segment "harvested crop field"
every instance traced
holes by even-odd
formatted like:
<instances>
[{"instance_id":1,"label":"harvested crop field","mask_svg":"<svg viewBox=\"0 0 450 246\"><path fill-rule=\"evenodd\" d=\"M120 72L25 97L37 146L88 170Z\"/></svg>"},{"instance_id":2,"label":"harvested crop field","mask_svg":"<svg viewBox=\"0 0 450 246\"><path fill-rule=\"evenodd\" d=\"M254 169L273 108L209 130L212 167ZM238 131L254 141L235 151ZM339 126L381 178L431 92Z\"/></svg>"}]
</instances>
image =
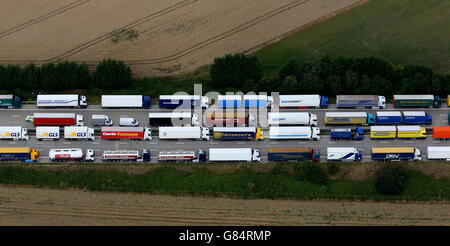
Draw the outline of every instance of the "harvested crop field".
<instances>
[{"instance_id":1,"label":"harvested crop field","mask_svg":"<svg viewBox=\"0 0 450 246\"><path fill-rule=\"evenodd\" d=\"M156 195L124 193L90 192L78 190L57 190L42 188L33 188L1 185L0 190L0 225L175 225L450 225L450 204L444 203L397 203L375 202L331 201L264 200L266 199L242 200L226 198L216 198Z\"/></svg>"},{"instance_id":2,"label":"harvested crop field","mask_svg":"<svg viewBox=\"0 0 450 246\"><path fill-rule=\"evenodd\" d=\"M243 52L267 43L314 21L365 1L357 0L231 0L227 1L215 0L94 0L55 0L33 1L19 0L15 1L2 1L0 12L0 63L26 64L30 62L38 64L64 60L85 61L90 65L95 65L104 58L111 58L123 60L139 75L161 75L187 71L213 62L214 57L221 56L227 53Z\"/></svg>"}]
</instances>

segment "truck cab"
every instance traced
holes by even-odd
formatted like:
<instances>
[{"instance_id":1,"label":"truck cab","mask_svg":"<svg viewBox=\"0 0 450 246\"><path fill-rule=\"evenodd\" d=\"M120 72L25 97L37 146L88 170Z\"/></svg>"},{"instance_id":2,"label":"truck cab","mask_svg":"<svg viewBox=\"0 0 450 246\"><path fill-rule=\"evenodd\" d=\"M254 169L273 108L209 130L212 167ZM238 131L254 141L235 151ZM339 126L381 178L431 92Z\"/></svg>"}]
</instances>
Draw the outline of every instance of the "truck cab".
<instances>
[{"instance_id":1,"label":"truck cab","mask_svg":"<svg viewBox=\"0 0 450 246\"><path fill-rule=\"evenodd\" d=\"M201 127L201 136L203 140L210 140L210 132L209 128L205 127Z\"/></svg>"},{"instance_id":2,"label":"truck cab","mask_svg":"<svg viewBox=\"0 0 450 246\"><path fill-rule=\"evenodd\" d=\"M209 108L209 98L205 96L201 96L200 98L200 102L201 106L200 104L201 107L206 109Z\"/></svg>"},{"instance_id":3,"label":"truck cab","mask_svg":"<svg viewBox=\"0 0 450 246\"><path fill-rule=\"evenodd\" d=\"M414 159L411 160L417 161L421 161L422 157L420 149L416 148L414 148L415 152L414 155Z\"/></svg>"},{"instance_id":4,"label":"truck cab","mask_svg":"<svg viewBox=\"0 0 450 246\"><path fill-rule=\"evenodd\" d=\"M316 127L312 127L312 131L311 136L312 139L318 141L320 140L320 128Z\"/></svg>"},{"instance_id":5,"label":"truck cab","mask_svg":"<svg viewBox=\"0 0 450 246\"><path fill-rule=\"evenodd\" d=\"M95 156L95 151L92 149L86 149L85 160L85 161L90 162L94 162Z\"/></svg>"},{"instance_id":6,"label":"truck cab","mask_svg":"<svg viewBox=\"0 0 450 246\"><path fill-rule=\"evenodd\" d=\"M38 162L40 158L39 155L39 153L37 149L31 149L30 158L31 159L26 161L34 162Z\"/></svg>"},{"instance_id":7,"label":"truck cab","mask_svg":"<svg viewBox=\"0 0 450 246\"><path fill-rule=\"evenodd\" d=\"M264 140L263 134L263 130L262 132L261 128L256 128L256 132L255 137L256 140L260 141Z\"/></svg>"},{"instance_id":8,"label":"truck cab","mask_svg":"<svg viewBox=\"0 0 450 246\"><path fill-rule=\"evenodd\" d=\"M144 127L143 140L147 141L151 141L152 139L152 133L151 129L146 127L145 129Z\"/></svg>"},{"instance_id":9,"label":"truck cab","mask_svg":"<svg viewBox=\"0 0 450 246\"><path fill-rule=\"evenodd\" d=\"M151 158L150 157L150 150L146 149L143 149L142 152L142 162L150 162Z\"/></svg>"},{"instance_id":10,"label":"truck cab","mask_svg":"<svg viewBox=\"0 0 450 246\"><path fill-rule=\"evenodd\" d=\"M375 124L375 118L373 114L371 113L367 113L367 123L368 125L372 125Z\"/></svg>"},{"instance_id":11,"label":"truck cab","mask_svg":"<svg viewBox=\"0 0 450 246\"><path fill-rule=\"evenodd\" d=\"M317 126L318 124L317 115L315 114L310 114L310 120L309 125L313 126Z\"/></svg>"},{"instance_id":12,"label":"truck cab","mask_svg":"<svg viewBox=\"0 0 450 246\"><path fill-rule=\"evenodd\" d=\"M204 150L199 149L198 152L198 154L196 158L191 161L194 163L202 163L206 162L206 151Z\"/></svg>"},{"instance_id":13,"label":"truck cab","mask_svg":"<svg viewBox=\"0 0 450 246\"><path fill-rule=\"evenodd\" d=\"M191 122L192 126L198 126L200 125L199 120L199 118L197 114L192 114Z\"/></svg>"},{"instance_id":14,"label":"truck cab","mask_svg":"<svg viewBox=\"0 0 450 246\"><path fill-rule=\"evenodd\" d=\"M362 159L362 153L361 149L358 149L358 153L356 154L355 155L355 161L361 161Z\"/></svg>"},{"instance_id":15,"label":"truck cab","mask_svg":"<svg viewBox=\"0 0 450 246\"><path fill-rule=\"evenodd\" d=\"M258 149L252 149L252 162L260 162L261 158L260 160L260 153Z\"/></svg>"},{"instance_id":16,"label":"truck cab","mask_svg":"<svg viewBox=\"0 0 450 246\"><path fill-rule=\"evenodd\" d=\"M321 95L320 108L328 108L328 101L329 101L328 97Z\"/></svg>"},{"instance_id":17,"label":"truck cab","mask_svg":"<svg viewBox=\"0 0 450 246\"><path fill-rule=\"evenodd\" d=\"M312 153L311 160L314 162L320 162L320 154L319 150L313 149L312 148Z\"/></svg>"},{"instance_id":18,"label":"truck cab","mask_svg":"<svg viewBox=\"0 0 450 246\"><path fill-rule=\"evenodd\" d=\"M386 107L386 100L385 96L378 96L378 108L383 109L387 108Z\"/></svg>"},{"instance_id":19,"label":"truck cab","mask_svg":"<svg viewBox=\"0 0 450 246\"><path fill-rule=\"evenodd\" d=\"M22 140L29 140L28 131L28 129L26 128L22 128Z\"/></svg>"},{"instance_id":20,"label":"truck cab","mask_svg":"<svg viewBox=\"0 0 450 246\"><path fill-rule=\"evenodd\" d=\"M87 108L87 100L86 96L82 95L80 95L79 100L79 106L82 108Z\"/></svg>"},{"instance_id":21,"label":"truck cab","mask_svg":"<svg viewBox=\"0 0 450 246\"><path fill-rule=\"evenodd\" d=\"M357 127L354 132L353 135L353 139L356 140L363 140L364 138L364 132L362 128Z\"/></svg>"},{"instance_id":22,"label":"truck cab","mask_svg":"<svg viewBox=\"0 0 450 246\"><path fill-rule=\"evenodd\" d=\"M20 97L16 96L13 96L13 104L14 108L21 108L21 101Z\"/></svg>"},{"instance_id":23,"label":"truck cab","mask_svg":"<svg viewBox=\"0 0 450 246\"><path fill-rule=\"evenodd\" d=\"M82 115L76 115L76 125L79 126L84 126L84 116Z\"/></svg>"},{"instance_id":24,"label":"truck cab","mask_svg":"<svg viewBox=\"0 0 450 246\"><path fill-rule=\"evenodd\" d=\"M430 125L432 124L432 116L430 114L426 113L425 114L425 124Z\"/></svg>"},{"instance_id":25,"label":"truck cab","mask_svg":"<svg viewBox=\"0 0 450 246\"><path fill-rule=\"evenodd\" d=\"M434 108L440 108L441 106L441 98L438 96L434 96L433 107Z\"/></svg>"}]
</instances>

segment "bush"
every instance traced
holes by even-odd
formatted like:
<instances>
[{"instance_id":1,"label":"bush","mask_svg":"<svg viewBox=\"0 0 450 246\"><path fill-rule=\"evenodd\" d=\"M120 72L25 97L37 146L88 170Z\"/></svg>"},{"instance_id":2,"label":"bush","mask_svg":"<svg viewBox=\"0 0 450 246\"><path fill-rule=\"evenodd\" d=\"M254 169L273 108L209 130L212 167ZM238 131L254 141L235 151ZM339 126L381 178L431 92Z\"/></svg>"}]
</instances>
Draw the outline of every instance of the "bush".
<instances>
[{"instance_id":1,"label":"bush","mask_svg":"<svg viewBox=\"0 0 450 246\"><path fill-rule=\"evenodd\" d=\"M395 169L387 169L389 170L384 170L379 173L375 179L374 183L375 187L375 188L379 193L389 195L398 195L402 193L404 191L406 183L407 176L406 175L403 171Z\"/></svg>"},{"instance_id":2,"label":"bush","mask_svg":"<svg viewBox=\"0 0 450 246\"><path fill-rule=\"evenodd\" d=\"M338 173L339 169L339 163L333 162L332 163L328 163L328 167L327 170L329 174L334 175Z\"/></svg>"},{"instance_id":3,"label":"bush","mask_svg":"<svg viewBox=\"0 0 450 246\"><path fill-rule=\"evenodd\" d=\"M298 176L297 176L299 180L306 181L314 184L325 185L328 183L328 177L324 171L323 171L318 163L310 162L303 162L296 166L296 170L298 174Z\"/></svg>"}]
</instances>

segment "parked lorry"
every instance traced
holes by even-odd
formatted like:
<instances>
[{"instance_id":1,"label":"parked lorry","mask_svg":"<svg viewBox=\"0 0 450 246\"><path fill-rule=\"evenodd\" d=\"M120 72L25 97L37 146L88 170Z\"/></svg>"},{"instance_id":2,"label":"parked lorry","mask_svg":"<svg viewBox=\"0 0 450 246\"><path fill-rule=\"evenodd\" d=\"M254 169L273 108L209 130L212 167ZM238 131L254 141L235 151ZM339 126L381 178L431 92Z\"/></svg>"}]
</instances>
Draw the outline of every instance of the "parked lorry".
<instances>
[{"instance_id":1,"label":"parked lorry","mask_svg":"<svg viewBox=\"0 0 450 246\"><path fill-rule=\"evenodd\" d=\"M376 114L376 124L379 125L391 125L402 124L402 115L400 111L377 111Z\"/></svg>"},{"instance_id":2,"label":"parked lorry","mask_svg":"<svg viewBox=\"0 0 450 246\"><path fill-rule=\"evenodd\" d=\"M177 112L161 113L157 112L159 113L149 113L149 125L152 126L198 126L200 125L198 115L187 112L181 112L179 113Z\"/></svg>"},{"instance_id":3,"label":"parked lorry","mask_svg":"<svg viewBox=\"0 0 450 246\"><path fill-rule=\"evenodd\" d=\"M309 160L315 162L319 162L320 160L320 154L318 150L312 148L306 147L296 147L294 148L269 148L268 151L268 161L300 161Z\"/></svg>"},{"instance_id":4,"label":"parked lorry","mask_svg":"<svg viewBox=\"0 0 450 246\"><path fill-rule=\"evenodd\" d=\"M421 125L425 124L429 125L432 124L432 119L431 115L423 111L404 111L403 114L403 123L406 124L410 124Z\"/></svg>"},{"instance_id":5,"label":"parked lorry","mask_svg":"<svg viewBox=\"0 0 450 246\"><path fill-rule=\"evenodd\" d=\"M196 95L160 95L159 98L159 107L162 108L172 109L179 108L196 108L194 107L208 108L209 106L209 101L208 97L204 96Z\"/></svg>"},{"instance_id":6,"label":"parked lorry","mask_svg":"<svg viewBox=\"0 0 450 246\"><path fill-rule=\"evenodd\" d=\"M372 147L372 151L371 154L372 160L379 161L421 161L422 157L421 156L421 152L418 148L412 147Z\"/></svg>"},{"instance_id":7,"label":"parked lorry","mask_svg":"<svg viewBox=\"0 0 450 246\"><path fill-rule=\"evenodd\" d=\"M279 140L290 139L311 140L320 140L320 129L317 127L270 127L269 130L269 138L272 139Z\"/></svg>"},{"instance_id":8,"label":"parked lorry","mask_svg":"<svg viewBox=\"0 0 450 246\"><path fill-rule=\"evenodd\" d=\"M242 107L242 96L240 95L219 95L218 98L218 107L221 108L238 108Z\"/></svg>"},{"instance_id":9,"label":"parked lorry","mask_svg":"<svg viewBox=\"0 0 450 246\"><path fill-rule=\"evenodd\" d=\"M21 108L21 101L20 97L10 94L8 95L0 95L0 107L3 108Z\"/></svg>"},{"instance_id":10,"label":"parked lorry","mask_svg":"<svg viewBox=\"0 0 450 246\"><path fill-rule=\"evenodd\" d=\"M272 108L274 103L274 100L272 96L262 95L244 95L244 104L245 108Z\"/></svg>"},{"instance_id":11,"label":"parked lorry","mask_svg":"<svg viewBox=\"0 0 450 246\"><path fill-rule=\"evenodd\" d=\"M105 162L118 162L122 161L127 162L127 161L138 162L150 162L151 158L150 155L150 151L147 149L142 149L142 155L139 151L135 150L105 150L103 153L102 160Z\"/></svg>"},{"instance_id":12,"label":"parked lorry","mask_svg":"<svg viewBox=\"0 0 450 246\"><path fill-rule=\"evenodd\" d=\"M440 108L441 106L441 99L439 96L429 95L393 95L393 106L396 107L427 107Z\"/></svg>"},{"instance_id":13,"label":"parked lorry","mask_svg":"<svg viewBox=\"0 0 450 246\"><path fill-rule=\"evenodd\" d=\"M450 147L434 147L431 146L427 147L427 159L430 160L437 160L450 161Z\"/></svg>"},{"instance_id":14,"label":"parked lorry","mask_svg":"<svg viewBox=\"0 0 450 246\"><path fill-rule=\"evenodd\" d=\"M288 108L328 108L328 97L315 94L317 95L280 95L279 98L279 108L283 108L281 109Z\"/></svg>"},{"instance_id":15,"label":"parked lorry","mask_svg":"<svg viewBox=\"0 0 450 246\"><path fill-rule=\"evenodd\" d=\"M82 126L84 125L84 119L83 115L77 115L74 113L34 113L32 117L31 117L33 122L35 126L67 126L71 125Z\"/></svg>"},{"instance_id":16,"label":"parked lorry","mask_svg":"<svg viewBox=\"0 0 450 246\"><path fill-rule=\"evenodd\" d=\"M203 127L159 127L159 139L162 140L171 140L182 139L203 140L209 140L210 138L209 132L209 128Z\"/></svg>"},{"instance_id":17,"label":"parked lorry","mask_svg":"<svg viewBox=\"0 0 450 246\"><path fill-rule=\"evenodd\" d=\"M269 112L268 115L268 124L269 126L276 125L294 125L313 126L317 126L318 124L317 116L316 114L312 114L308 112Z\"/></svg>"},{"instance_id":18,"label":"parked lorry","mask_svg":"<svg viewBox=\"0 0 450 246\"><path fill-rule=\"evenodd\" d=\"M327 161L361 161L362 159L362 151L359 149L352 147L327 147Z\"/></svg>"},{"instance_id":19,"label":"parked lorry","mask_svg":"<svg viewBox=\"0 0 450 246\"><path fill-rule=\"evenodd\" d=\"M28 129L20 126L0 126L0 139L3 140L28 140L29 138L28 133Z\"/></svg>"},{"instance_id":20,"label":"parked lorry","mask_svg":"<svg viewBox=\"0 0 450 246\"><path fill-rule=\"evenodd\" d=\"M337 99L336 104L337 104L337 108L363 108L382 109L386 108L386 100L384 96L372 95L337 95Z\"/></svg>"},{"instance_id":21,"label":"parked lorry","mask_svg":"<svg viewBox=\"0 0 450 246\"><path fill-rule=\"evenodd\" d=\"M213 136L215 140L262 140L264 139L262 135L263 133L260 128L252 127L214 127L213 130Z\"/></svg>"},{"instance_id":22,"label":"parked lorry","mask_svg":"<svg viewBox=\"0 0 450 246\"><path fill-rule=\"evenodd\" d=\"M101 104L103 109L104 108L150 108L151 106L151 100L150 96L136 95L102 95Z\"/></svg>"},{"instance_id":23,"label":"parked lorry","mask_svg":"<svg viewBox=\"0 0 450 246\"><path fill-rule=\"evenodd\" d=\"M152 138L151 133L152 133L150 128L138 127L102 127L101 130L101 139L112 140L128 139L133 140L143 140L148 141L152 140Z\"/></svg>"},{"instance_id":24,"label":"parked lorry","mask_svg":"<svg viewBox=\"0 0 450 246\"><path fill-rule=\"evenodd\" d=\"M326 112L325 115L325 124L328 125L371 125L375 124L375 119L373 115L374 114L363 112Z\"/></svg>"},{"instance_id":25,"label":"parked lorry","mask_svg":"<svg viewBox=\"0 0 450 246\"><path fill-rule=\"evenodd\" d=\"M416 126L371 126L370 131L371 140L372 139L396 139L394 138L422 139L426 138L426 130L424 127Z\"/></svg>"},{"instance_id":26,"label":"parked lorry","mask_svg":"<svg viewBox=\"0 0 450 246\"><path fill-rule=\"evenodd\" d=\"M113 125L113 121L106 115L92 115L92 125L97 126L111 126Z\"/></svg>"},{"instance_id":27,"label":"parked lorry","mask_svg":"<svg viewBox=\"0 0 450 246\"><path fill-rule=\"evenodd\" d=\"M43 95L39 94L38 96L37 94L37 107L49 107L53 108L60 107L83 108L87 108L87 100L86 96L82 95L74 94L55 94Z\"/></svg>"},{"instance_id":28,"label":"parked lorry","mask_svg":"<svg viewBox=\"0 0 450 246\"><path fill-rule=\"evenodd\" d=\"M195 151L160 151L159 154L158 158L159 162L187 162L202 163L206 162L206 152L203 150L199 149L198 152L198 156Z\"/></svg>"},{"instance_id":29,"label":"parked lorry","mask_svg":"<svg viewBox=\"0 0 450 246\"><path fill-rule=\"evenodd\" d=\"M69 161L82 162L94 162L95 157L95 153L93 149L86 149L86 153L80 148L66 148L64 149L50 149L49 154L49 159L53 162L65 162Z\"/></svg>"},{"instance_id":30,"label":"parked lorry","mask_svg":"<svg viewBox=\"0 0 450 246\"><path fill-rule=\"evenodd\" d=\"M205 122L207 126L255 126L256 124L256 119L254 115L246 112L207 112L205 117Z\"/></svg>"},{"instance_id":31,"label":"parked lorry","mask_svg":"<svg viewBox=\"0 0 450 246\"><path fill-rule=\"evenodd\" d=\"M331 140L363 140L364 138L364 132L362 128L357 127L353 129L351 128L345 128L339 127L341 128L331 128L330 131L330 136Z\"/></svg>"},{"instance_id":32,"label":"parked lorry","mask_svg":"<svg viewBox=\"0 0 450 246\"><path fill-rule=\"evenodd\" d=\"M370 129L370 138L373 139L395 139L397 136L397 130L396 126L371 126Z\"/></svg>"},{"instance_id":33,"label":"parked lorry","mask_svg":"<svg viewBox=\"0 0 450 246\"><path fill-rule=\"evenodd\" d=\"M60 127L58 126L49 127L43 126L40 126L36 127L36 138L39 140L58 140L60 136Z\"/></svg>"},{"instance_id":34,"label":"parked lorry","mask_svg":"<svg viewBox=\"0 0 450 246\"><path fill-rule=\"evenodd\" d=\"M94 141L95 139L94 129L86 126L65 126L64 129L64 138L70 140L89 140Z\"/></svg>"},{"instance_id":35,"label":"parked lorry","mask_svg":"<svg viewBox=\"0 0 450 246\"><path fill-rule=\"evenodd\" d=\"M449 140L450 138L450 126L434 126L432 131L433 133L433 138L436 139L445 140Z\"/></svg>"},{"instance_id":36,"label":"parked lorry","mask_svg":"<svg viewBox=\"0 0 450 246\"><path fill-rule=\"evenodd\" d=\"M248 148L210 148L209 151L209 161L212 162L260 162L260 153L258 149Z\"/></svg>"},{"instance_id":37,"label":"parked lorry","mask_svg":"<svg viewBox=\"0 0 450 246\"><path fill-rule=\"evenodd\" d=\"M13 161L34 162L38 162L39 160L39 154L38 150L33 148L27 147L0 147L0 161Z\"/></svg>"}]
</instances>

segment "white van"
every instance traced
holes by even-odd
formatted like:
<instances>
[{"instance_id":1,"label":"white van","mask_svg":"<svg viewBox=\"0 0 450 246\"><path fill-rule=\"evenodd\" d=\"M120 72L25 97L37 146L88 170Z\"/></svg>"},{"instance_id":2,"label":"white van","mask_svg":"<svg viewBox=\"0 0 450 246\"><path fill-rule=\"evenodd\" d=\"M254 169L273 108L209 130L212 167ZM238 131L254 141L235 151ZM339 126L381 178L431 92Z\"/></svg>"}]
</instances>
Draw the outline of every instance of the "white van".
<instances>
[{"instance_id":1,"label":"white van","mask_svg":"<svg viewBox=\"0 0 450 246\"><path fill-rule=\"evenodd\" d=\"M139 124L139 122L133 118L120 118L120 120L119 125L122 126L138 126Z\"/></svg>"}]
</instances>

